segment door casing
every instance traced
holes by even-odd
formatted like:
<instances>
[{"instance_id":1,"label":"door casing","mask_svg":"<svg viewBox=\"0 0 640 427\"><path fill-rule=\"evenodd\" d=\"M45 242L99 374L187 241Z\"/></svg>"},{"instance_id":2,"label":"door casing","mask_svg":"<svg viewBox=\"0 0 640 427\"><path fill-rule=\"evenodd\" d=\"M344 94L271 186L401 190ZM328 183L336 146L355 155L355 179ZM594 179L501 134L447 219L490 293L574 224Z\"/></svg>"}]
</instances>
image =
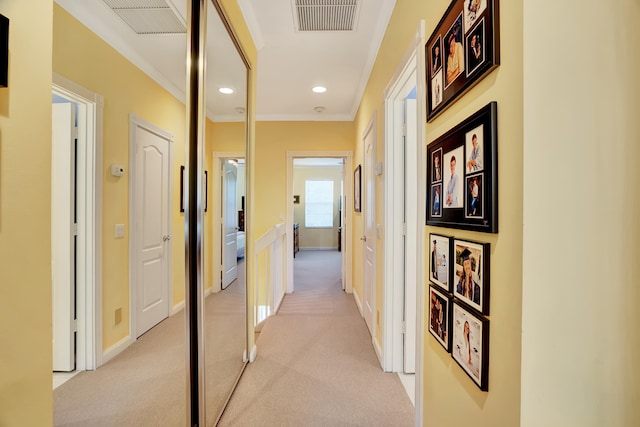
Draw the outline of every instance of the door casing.
<instances>
[{"instance_id":1,"label":"door casing","mask_svg":"<svg viewBox=\"0 0 640 427\"><path fill-rule=\"evenodd\" d=\"M221 175L222 187L221 196L221 212L222 210L221 232L223 236L222 251L222 281L221 286L223 290L238 278L237 262L237 230L238 232L236 199L237 197L237 168L230 164L228 160L224 160L222 166L223 172ZM229 194L231 185L230 176L233 175L233 187L232 194ZM229 237L235 228L236 238L231 240ZM229 268L232 264L233 268Z\"/></svg>"},{"instance_id":2,"label":"door casing","mask_svg":"<svg viewBox=\"0 0 640 427\"><path fill-rule=\"evenodd\" d=\"M211 257L207 260L212 263L212 283L206 286L205 296L212 292L216 293L222 290L221 284L223 271L222 258L222 248L224 236L221 230L221 220L223 216L222 207L222 203L212 203L211 213L214 224L211 231L211 240L212 244ZM222 178L223 168L223 164L225 160L234 159L245 159L246 156L244 152L214 152L212 156L213 160L213 173L211 174L212 200L220 200ZM245 195L247 185L245 180ZM245 233L245 239L248 237ZM247 255L245 251L245 260Z\"/></svg>"},{"instance_id":3,"label":"door casing","mask_svg":"<svg viewBox=\"0 0 640 427\"><path fill-rule=\"evenodd\" d=\"M94 370L103 364L102 333L102 200L102 154L104 97L81 86L57 73L52 73L52 92L73 102L78 105L78 117L77 188L77 222L78 226L76 268L76 299L77 303L76 314L77 321L76 344L76 370Z\"/></svg>"},{"instance_id":4,"label":"door casing","mask_svg":"<svg viewBox=\"0 0 640 427\"><path fill-rule=\"evenodd\" d=\"M345 173L343 179L345 202L342 208L345 212L344 221L342 225L342 236L344 243L342 247L342 276L343 288L347 293L352 294L352 225L353 197L353 151L286 151L286 186L287 200L293 200L293 158L344 158L344 167ZM293 250L293 231L294 211L293 203L288 203L286 211L286 293L294 293Z\"/></svg>"},{"instance_id":5,"label":"door casing","mask_svg":"<svg viewBox=\"0 0 640 427\"><path fill-rule=\"evenodd\" d=\"M384 243L384 262L385 268L383 290L383 369L388 372L401 372L403 368L402 327L404 304L403 290L394 285L397 279L405 274L405 267L414 269L418 285L416 291L416 339L415 394L416 426L423 418L422 397L424 388L421 362L424 354L424 339L421 325L425 325L424 310L424 285L425 271L423 263L424 257L424 234L426 195L425 179L426 157L425 131L426 115L424 102L417 101L415 139L418 143L408 150L406 155L407 159L415 158L417 170L414 184L418 194L408 194L407 197L415 197L417 212L407 212L406 222L418 228L411 232L408 227L406 234L408 238L415 236L413 260L406 261L393 255L402 247L403 228L402 217L398 209L399 202L395 197L400 194L398 188L401 178L395 173L403 168L404 156L399 150L402 146L403 135L402 124L402 111L404 107L404 101L410 89L415 87L417 100L425 100L425 83L424 79L425 67L423 51L425 40L425 23L421 20L413 40L399 64L384 93L385 111L385 162L387 170L384 176L384 224L387 231Z\"/></svg>"},{"instance_id":6,"label":"door casing","mask_svg":"<svg viewBox=\"0 0 640 427\"><path fill-rule=\"evenodd\" d=\"M379 228L376 222L376 175L375 171L377 167L377 115L375 111L362 137L364 158L361 176L362 182L361 196L363 228L363 235L361 239L363 244L363 275L362 310L365 321L369 329L378 359L381 360L381 352L380 345L377 339L377 328L379 320L376 297L377 289L377 241L379 237ZM369 268L367 264L367 251L371 252L371 262Z\"/></svg>"}]
</instances>

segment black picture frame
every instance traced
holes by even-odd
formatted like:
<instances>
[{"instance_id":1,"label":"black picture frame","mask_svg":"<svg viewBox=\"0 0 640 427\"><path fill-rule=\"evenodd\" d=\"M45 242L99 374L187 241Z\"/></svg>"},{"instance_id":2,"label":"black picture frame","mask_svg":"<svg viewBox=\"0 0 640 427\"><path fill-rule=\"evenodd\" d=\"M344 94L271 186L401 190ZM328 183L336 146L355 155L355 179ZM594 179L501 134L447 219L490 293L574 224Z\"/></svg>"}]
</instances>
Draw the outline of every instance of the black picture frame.
<instances>
[{"instance_id":1,"label":"black picture frame","mask_svg":"<svg viewBox=\"0 0 640 427\"><path fill-rule=\"evenodd\" d=\"M489 320L482 316L478 315L455 299L452 306L451 337L451 355L454 360L482 391L488 391L489 351Z\"/></svg>"},{"instance_id":2,"label":"black picture frame","mask_svg":"<svg viewBox=\"0 0 640 427\"><path fill-rule=\"evenodd\" d=\"M451 274L453 238L451 237L434 233L429 233L429 281L437 286L442 290L448 292L452 292L453 287L451 278Z\"/></svg>"},{"instance_id":3,"label":"black picture frame","mask_svg":"<svg viewBox=\"0 0 640 427\"><path fill-rule=\"evenodd\" d=\"M499 7L498 0L453 0L428 40L425 46L427 95L426 100L427 122L431 121L450 106L460 97L474 86L500 64L499 28Z\"/></svg>"},{"instance_id":4,"label":"black picture frame","mask_svg":"<svg viewBox=\"0 0 640 427\"><path fill-rule=\"evenodd\" d=\"M181 164L180 169L180 211L181 213L185 212L184 193L184 176L185 166Z\"/></svg>"},{"instance_id":5,"label":"black picture frame","mask_svg":"<svg viewBox=\"0 0 640 427\"><path fill-rule=\"evenodd\" d=\"M207 212L208 206L208 172L206 169L204 172L204 212Z\"/></svg>"},{"instance_id":6,"label":"black picture frame","mask_svg":"<svg viewBox=\"0 0 640 427\"><path fill-rule=\"evenodd\" d=\"M497 103L493 101L485 106L427 146L427 180L426 187L429 192L426 210L426 225L463 229L491 233L498 233L498 204ZM442 173L440 179L436 180L436 159L440 157Z\"/></svg>"},{"instance_id":7,"label":"black picture frame","mask_svg":"<svg viewBox=\"0 0 640 427\"><path fill-rule=\"evenodd\" d=\"M9 33L10 19L0 13L0 88L4 88L8 87L8 76L9 42Z\"/></svg>"},{"instance_id":8,"label":"black picture frame","mask_svg":"<svg viewBox=\"0 0 640 427\"><path fill-rule=\"evenodd\" d=\"M442 289L434 285L429 285L429 309L428 328L433 337L440 343L447 352L451 352L451 332L452 306L453 300L449 294L442 292Z\"/></svg>"},{"instance_id":9,"label":"black picture frame","mask_svg":"<svg viewBox=\"0 0 640 427\"><path fill-rule=\"evenodd\" d=\"M484 243L463 239L454 238L452 246L453 256L451 278L453 294L456 299L461 301L475 310L485 315L490 315L490 243Z\"/></svg>"},{"instance_id":10,"label":"black picture frame","mask_svg":"<svg viewBox=\"0 0 640 427\"><path fill-rule=\"evenodd\" d=\"M358 165L354 172L354 212L361 212L361 165Z\"/></svg>"}]
</instances>

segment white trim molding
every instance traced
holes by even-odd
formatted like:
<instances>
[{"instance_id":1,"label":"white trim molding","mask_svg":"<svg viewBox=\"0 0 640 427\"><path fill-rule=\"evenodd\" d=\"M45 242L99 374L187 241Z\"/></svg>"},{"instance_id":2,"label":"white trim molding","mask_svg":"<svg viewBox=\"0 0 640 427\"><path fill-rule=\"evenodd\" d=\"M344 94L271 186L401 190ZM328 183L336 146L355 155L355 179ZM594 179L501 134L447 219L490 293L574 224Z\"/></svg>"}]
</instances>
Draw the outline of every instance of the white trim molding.
<instances>
[{"instance_id":1,"label":"white trim molding","mask_svg":"<svg viewBox=\"0 0 640 427\"><path fill-rule=\"evenodd\" d=\"M426 115L424 103L419 101L425 99L424 72L425 68L423 51L425 40L424 21L420 21L413 41L406 51L384 93L385 111L385 161L386 173L384 177L384 221L387 238L384 243L384 282L383 335L382 362L384 371L404 372L403 328L405 305L404 286L398 286L410 278L416 283L415 314L416 324L415 334L416 426L421 425L423 414L422 404L423 386L422 368L424 349L424 265L424 235L426 192L424 176L425 166L425 129ZM417 129L403 130L405 105L404 100L415 87L417 102L415 112ZM415 163L406 166L413 181L405 183L405 158L415 159ZM409 134L415 137L407 139L406 155L404 151L404 140ZM405 204L405 197L411 200ZM407 212L402 211L406 204Z\"/></svg>"},{"instance_id":2,"label":"white trim molding","mask_svg":"<svg viewBox=\"0 0 640 427\"><path fill-rule=\"evenodd\" d=\"M102 180L102 157L104 97L81 86L57 73L52 73L52 91L78 105L77 197L77 213L78 233L76 266L77 294L77 317L78 323L76 357L76 370L92 370L102 365Z\"/></svg>"}]
</instances>

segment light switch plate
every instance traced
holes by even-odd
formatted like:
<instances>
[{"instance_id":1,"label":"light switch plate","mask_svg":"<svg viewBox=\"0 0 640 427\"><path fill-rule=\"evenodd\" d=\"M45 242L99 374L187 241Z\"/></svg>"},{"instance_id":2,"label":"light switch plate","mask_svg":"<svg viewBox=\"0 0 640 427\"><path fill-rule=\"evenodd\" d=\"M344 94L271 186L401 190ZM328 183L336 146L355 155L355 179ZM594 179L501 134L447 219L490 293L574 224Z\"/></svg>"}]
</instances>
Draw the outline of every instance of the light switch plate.
<instances>
[{"instance_id":1,"label":"light switch plate","mask_svg":"<svg viewBox=\"0 0 640 427\"><path fill-rule=\"evenodd\" d=\"M124 224L116 224L115 227L115 237L118 238L123 238L125 234L125 228Z\"/></svg>"}]
</instances>

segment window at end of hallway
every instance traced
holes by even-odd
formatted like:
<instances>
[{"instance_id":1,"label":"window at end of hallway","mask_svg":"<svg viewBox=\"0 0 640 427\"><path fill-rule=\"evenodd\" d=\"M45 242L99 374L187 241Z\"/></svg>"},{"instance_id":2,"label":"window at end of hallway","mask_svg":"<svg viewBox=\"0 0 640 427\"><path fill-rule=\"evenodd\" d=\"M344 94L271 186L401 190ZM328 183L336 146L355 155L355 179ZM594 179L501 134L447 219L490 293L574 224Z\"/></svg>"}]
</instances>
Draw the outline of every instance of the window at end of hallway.
<instances>
[{"instance_id":1,"label":"window at end of hallway","mask_svg":"<svg viewBox=\"0 0 640 427\"><path fill-rule=\"evenodd\" d=\"M305 228L332 228L334 216L333 209L334 205L333 196L333 181L321 180L306 180L305 185Z\"/></svg>"}]
</instances>

